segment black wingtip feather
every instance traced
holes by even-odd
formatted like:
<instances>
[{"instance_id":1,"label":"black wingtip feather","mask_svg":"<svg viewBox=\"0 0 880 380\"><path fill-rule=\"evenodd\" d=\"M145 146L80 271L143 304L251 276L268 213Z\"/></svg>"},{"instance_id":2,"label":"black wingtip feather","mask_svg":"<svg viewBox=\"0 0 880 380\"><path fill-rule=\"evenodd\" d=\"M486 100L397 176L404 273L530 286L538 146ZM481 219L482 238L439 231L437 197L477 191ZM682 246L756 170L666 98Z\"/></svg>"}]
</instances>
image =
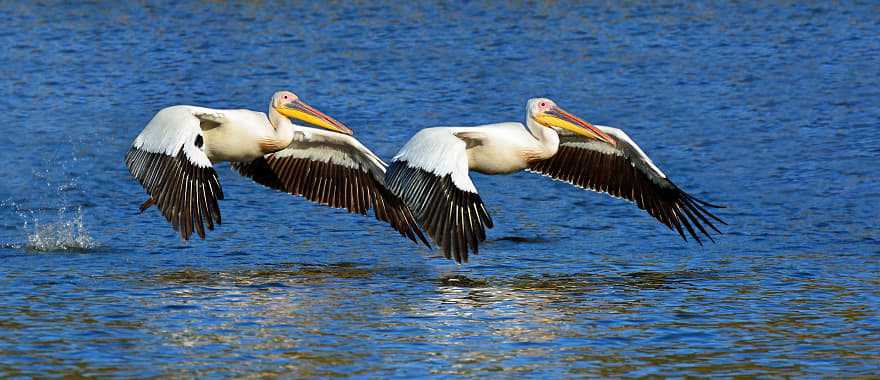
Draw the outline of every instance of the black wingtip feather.
<instances>
[{"instance_id":1,"label":"black wingtip feather","mask_svg":"<svg viewBox=\"0 0 880 380\"><path fill-rule=\"evenodd\" d=\"M624 146L615 154L609 154L604 151L586 149L581 146L561 144L558 153L549 159L533 163L528 169L580 187L624 198L635 204L672 230L676 231L684 241L688 241L688 235L702 246L701 234L714 242L715 240L709 233L704 224L721 235L721 232L710 220L714 220L724 225L728 224L706 208L725 208L725 207L700 200L683 191L666 178L656 175L647 165L634 161L635 152L633 148Z\"/></svg>"},{"instance_id":2,"label":"black wingtip feather","mask_svg":"<svg viewBox=\"0 0 880 380\"><path fill-rule=\"evenodd\" d=\"M213 228L213 221L220 225L220 211L217 199L223 199L223 195L216 172L212 167L198 167L191 162L181 146L176 155L172 156L161 153L155 153L132 147L125 156L126 167L151 197L140 206L140 213L155 204L165 218L179 234L183 240L188 240L195 231L204 240L204 223L208 224L209 230ZM205 201L208 212L202 213L199 197L195 193L199 190L207 187L213 189L210 195L203 193L211 202Z\"/></svg>"},{"instance_id":3,"label":"black wingtip feather","mask_svg":"<svg viewBox=\"0 0 880 380\"><path fill-rule=\"evenodd\" d=\"M408 206L412 213L447 259L453 259L460 264L468 262L470 252L477 255L479 243L485 240L485 228L492 228L492 222L478 194L471 193L460 189L456 186L449 175L441 177L418 168L410 167L406 161L394 161L387 170L385 180L387 187Z\"/></svg>"},{"instance_id":4,"label":"black wingtip feather","mask_svg":"<svg viewBox=\"0 0 880 380\"><path fill-rule=\"evenodd\" d=\"M332 163L294 157L279 157L275 155L270 155L248 162L236 162L231 165L241 174L264 186L292 194L302 196L314 202L337 208L343 208L350 212L365 215L371 208L376 219L388 223L402 236L409 239L417 244L421 242L430 249L431 245L422 231L417 221L403 201L399 198L364 168L356 169Z\"/></svg>"}]
</instances>

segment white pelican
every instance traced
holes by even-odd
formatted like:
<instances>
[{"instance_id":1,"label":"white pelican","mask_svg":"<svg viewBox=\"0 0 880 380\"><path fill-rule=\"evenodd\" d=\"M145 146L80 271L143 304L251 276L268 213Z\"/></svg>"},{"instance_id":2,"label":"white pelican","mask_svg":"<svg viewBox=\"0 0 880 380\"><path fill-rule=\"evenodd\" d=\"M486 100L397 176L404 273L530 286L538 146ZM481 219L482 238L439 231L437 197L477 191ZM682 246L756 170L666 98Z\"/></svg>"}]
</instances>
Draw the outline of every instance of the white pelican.
<instances>
[{"instance_id":1,"label":"white pelican","mask_svg":"<svg viewBox=\"0 0 880 380\"><path fill-rule=\"evenodd\" d=\"M214 109L183 105L168 107L158 112L134 141L126 157L127 168L151 196L140 207L141 212L155 204L181 237L186 241L194 231L204 240L206 224L209 231L222 222L218 202L224 198L217 174L213 167L215 163L229 161L238 172L265 186L305 197L310 200L364 215L372 208L377 219L387 222L403 235L415 241L417 237L428 244L408 208L384 186L385 163L351 135L352 131L341 123L310 106L288 91L274 93L267 114L241 109ZM293 118L324 129L295 125L287 118Z\"/></svg>"},{"instance_id":2,"label":"white pelican","mask_svg":"<svg viewBox=\"0 0 880 380\"><path fill-rule=\"evenodd\" d=\"M474 127L442 127L422 129L398 152L386 174L386 185L409 206L416 218L448 258L467 262L469 250L477 254L479 242L486 240L485 229L493 227L493 223L468 173L469 169L486 174L507 174L525 169L590 190L606 193L629 200L671 229L675 229L687 241L683 228L702 245L699 232L713 240L703 225L721 233L708 218L725 223L705 208L720 207L697 199L676 187L628 135L620 129L593 125L567 112L545 97L528 100L525 126L520 123L500 123Z\"/></svg>"}]
</instances>

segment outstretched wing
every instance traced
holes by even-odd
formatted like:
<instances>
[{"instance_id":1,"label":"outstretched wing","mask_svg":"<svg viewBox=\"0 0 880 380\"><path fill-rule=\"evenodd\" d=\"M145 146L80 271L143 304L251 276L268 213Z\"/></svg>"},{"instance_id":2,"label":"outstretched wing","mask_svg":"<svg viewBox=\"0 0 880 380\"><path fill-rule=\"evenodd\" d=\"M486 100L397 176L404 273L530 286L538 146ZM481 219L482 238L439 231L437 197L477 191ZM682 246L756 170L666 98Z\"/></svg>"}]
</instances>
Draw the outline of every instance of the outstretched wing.
<instances>
[{"instance_id":1,"label":"outstretched wing","mask_svg":"<svg viewBox=\"0 0 880 380\"><path fill-rule=\"evenodd\" d=\"M401 234L416 242L421 241L430 246L419 228L418 224L405 204L384 185L385 164L371 151L354 138L340 133L308 128L298 128L291 144L286 148L250 162L235 162L231 165L242 175L270 188L305 197L310 200L335 208L342 208L354 213L366 215L369 209L373 209L376 219L387 222Z\"/></svg>"},{"instance_id":2,"label":"outstretched wing","mask_svg":"<svg viewBox=\"0 0 880 380\"><path fill-rule=\"evenodd\" d=\"M446 258L454 258L458 262L467 261L469 249L478 254L478 244L486 239L485 229L493 227L492 221L474 185L468 175L468 160L466 150L468 142L458 137L448 128L429 128L419 132L407 143L395 157L385 177L388 187L405 202L436 244L440 246ZM478 136L467 136L471 141Z\"/></svg>"},{"instance_id":3,"label":"outstretched wing","mask_svg":"<svg viewBox=\"0 0 880 380\"><path fill-rule=\"evenodd\" d=\"M571 134L560 134L560 145L557 154L548 159L532 163L528 170L593 191L602 192L629 200L671 229L675 229L683 239L687 239L682 227L698 242L702 244L700 233L714 241L704 225L721 234L712 221L727 224L707 209L721 207L698 199L683 191L671 181L667 177L626 133L619 129L602 126L596 126L617 141L616 146L595 140L590 140Z\"/></svg>"},{"instance_id":4,"label":"outstretched wing","mask_svg":"<svg viewBox=\"0 0 880 380\"><path fill-rule=\"evenodd\" d=\"M212 110L183 106L176 106L160 110L137 137L125 157L126 164L131 174L135 177L150 196L142 209L155 203L163 215L185 241L195 232L204 240L206 228L213 231L214 224L222 223L218 201L224 199L217 174L204 151L205 142L202 133L201 124L217 124L224 118L220 112L202 112Z\"/></svg>"}]
</instances>

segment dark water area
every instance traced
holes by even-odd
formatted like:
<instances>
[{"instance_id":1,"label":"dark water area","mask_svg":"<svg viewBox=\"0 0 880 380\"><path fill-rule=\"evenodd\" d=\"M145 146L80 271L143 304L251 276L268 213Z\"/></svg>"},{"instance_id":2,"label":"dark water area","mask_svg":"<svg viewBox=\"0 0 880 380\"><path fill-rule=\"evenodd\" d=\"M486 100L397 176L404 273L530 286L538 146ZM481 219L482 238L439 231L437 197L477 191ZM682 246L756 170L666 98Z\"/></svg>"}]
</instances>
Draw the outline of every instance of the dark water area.
<instances>
[{"instance_id":1,"label":"dark water area","mask_svg":"<svg viewBox=\"0 0 880 380\"><path fill-rule=\"evenodd\" d=\"M1 2L0 13L0 376L163 376L430 377L464 376L873 376L880 374L880 197L880 7L876 2L832 4L575 4L321 4L174 2L118 4ZM133 139L157 110L175 103L265 111L273 91L291 88L307 101L352 127L362 142L386 160L421 127L522 121L526 99L544 95L589 121L625 129L675 182L698 197L730 206L718 214L730 223L714 244L687 243L631 204L526 173L504 176L473 176L496 223L479 255L463 266L403 239L383 224L262 188L220 164L217 168L228 199L221 203L224 224L204 241L182 242L154 209L141 216L135 211L146 195L125 169L123 157Z\"/></svg>"}]
</instances>

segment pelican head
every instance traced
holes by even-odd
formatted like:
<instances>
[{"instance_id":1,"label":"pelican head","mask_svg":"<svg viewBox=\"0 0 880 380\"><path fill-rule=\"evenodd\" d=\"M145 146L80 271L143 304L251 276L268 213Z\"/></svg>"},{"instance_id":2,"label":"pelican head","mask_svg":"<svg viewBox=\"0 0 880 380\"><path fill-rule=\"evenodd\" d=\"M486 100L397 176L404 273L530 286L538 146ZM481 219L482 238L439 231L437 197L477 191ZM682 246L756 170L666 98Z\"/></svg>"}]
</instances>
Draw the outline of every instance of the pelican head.
<instances>
[{"instance_id":1,"label":"pelican head","mask_svg":"<svg viewBox=\"0 0 880 380\"><path fill-rule=\"evenodd\" d=\"M312 125L348 135L352 135L353 131L340 122L327 115L304 102L295 94L289 91L279 91L274 94L271 101L271 107L283 116L299 120Z\"/></svg>"},{"instance_id":2,"label":"pelican head","mask_svg":"<svg viewBox=\"0 0 880 380\"><path fill-rule=\"evenodd\" d=\"M616 146L616 141L593 125L566 111L560 107L552 100L545 98L531 98L527 104L527 118L536 122L541 125L558 131L564 129L587 138L601 141Z\"/></svg>"}]
</instances>

